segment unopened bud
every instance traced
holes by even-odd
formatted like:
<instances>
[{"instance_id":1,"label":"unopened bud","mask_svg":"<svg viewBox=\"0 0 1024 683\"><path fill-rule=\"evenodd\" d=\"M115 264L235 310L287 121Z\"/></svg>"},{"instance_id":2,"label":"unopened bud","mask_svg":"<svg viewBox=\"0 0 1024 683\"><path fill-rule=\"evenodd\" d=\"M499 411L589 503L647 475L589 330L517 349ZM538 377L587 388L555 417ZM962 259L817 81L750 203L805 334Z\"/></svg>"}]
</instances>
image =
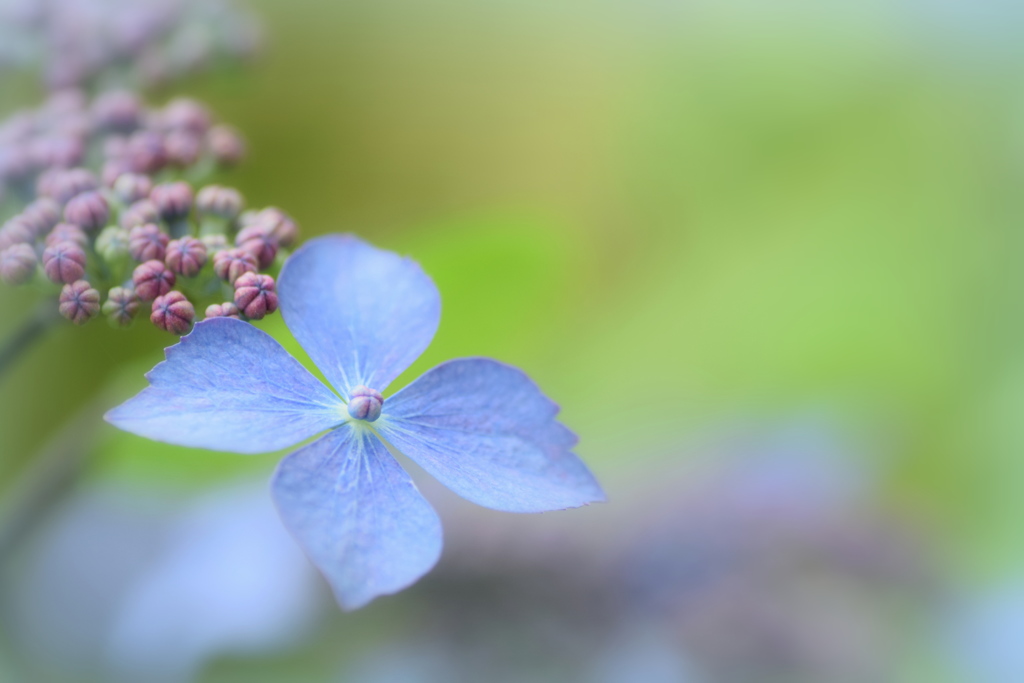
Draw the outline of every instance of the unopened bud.
<instances>
[{"instance_id":1,"label":"unopened bud","mask_svg":"<svg viewBox=\"0 0 1024 683\"><path fill-rule=\"evenodd\" d=\"M93 173L83 168L74 168L70 169L53 169L40 175L37 185L37 193L42 196L48 196L62 205L81 193L97 189L99 185L99 181Z\"/></svg>"},{"instance_id":2,"label":"unopened bud","mask_svg":"<svg viewBox=\"0 0 1024 683\"><path fill-rule=\"evenodd\" d=\"M218 304L212 304L205 309L205 318L226 317L237 319L241 317L238 307L232 302L226 302Z\"/></svg>"},{"instance_id":3,"label":"unopened bud","mask_svg":"<svg viewBox=\"0 0 1024 683\"><path fill-rule=\"evenodd\" d=\"M40 197L31 202L21 213L22 221L32 229L35 235L40 236L44 235L49 231L59 222L61 213L60 207L55 200L47 197Z\"/></svg>"},{"instance_id":4,"label":"unopened bud","mask_svg":"<svg viewBox=\"0 0 1024 683\"><path fill-rule=\"evenodd\" d=\"M154 186L150 194L150 198L156 207L161 217L168 221L174 221L179 220L187 216L193 203L193 193L189 184L183 180Z\"/></svg>"},{"instance_id":5,"label":"unopened bud","mask_svg":"<svg viewBox=\"0 0 1024 683\"><path fill-rule=\"evenodd\" d=\"M165 266L164 261L150 260L137 266L133 272L132 280L135 288L135 292L142 301L151 301L169 292L176 282L175 274Z\"/></svg>"},{"instance_id":6,"label":"unopened bud","mask_svg":"<svg viewBox=\"0 0 1024 683\"><path fill-rule=\"evenodd\" d=\"M198 274L207 261L207 253L205 245L198 239L186 236L170 242L167 247L165 259L166 265L177 274L187 277L193 277Z\"/></svg>"},{"instance_id":7,"label":"unopened bud","mask_svg":"<svg viewBox=\"0 0 1024 683\"><path fill-rule=\"evenodd\" d=\"M348 405L348 412L350 416L356 419L372 422L378 419L380 416L384 399L381 393L373 389L361 385L354 388L350 397Z\"/></svg>"},{"instance_id":8,"label":"unopened bud","mask_svg":"<svg viewBox=\"0 0 1024 683\"><path fill-rule=\"evenodd\" d=\"M140 200L148 197L152 189L153 185L152 181L147 175L135 173L122 173L117 178L113 185L113 190L115 194L124 204L129 205Z\"/></svg>"},{"instance_id":9,"label":"unopened bud","mask_svg":"<svg viewBox=\"0 0 1024 683\"><path fill-rule=\"evenodd\" d=\"M152 305L151 322L159 328L177 335L183 335L189 331L195 318L195 312L192 304L180 291L171 291L155 299Z\"/></svg>"},{"instance_id":10,"label":"unopened bud","mask_svg":"<svg viewBox=\"0 0 1024 683\"><path fill-rule=\"evenodd\" d=\"M143 173L152 173L161 169L167 163L167 158L163 136L154 131L146 130L140 130L133 134L128 141L127 152L127 158L133 170Z\"/></svg>"},{"instance_id":11,"label":"unopened bud","mask_svg":"<svg viewBox=\"0 0 1024 683\"><path fill-rule=\"evenodd\" d=\"M241 229L236 237L236 244L239 248L252 254L256 260L259 268L267 268L272 264L277 253L278 247L277 241L273 236L267 226L258 222Z\"/></svg>"},{"instance_id":12,"label":"unopened bud","mask_svg":"<svg viewBox=\"0 0 1024 683\"><path fill-rule=\"evenodd\" d=\"M130 131L137 127L141 119L142 107L138 99L133 93L126 91L109 91L98 96L92 104L92 116L97 126L103 130L112 131Z\"/></svg>"},{"instance_id":13,"label":"unopened bud","mask_svg":"<svg viewBox=\"0 0 1024 683\"><path fill-rule=\"evenodd\" d=\"M88 232L94 231L105 225L110 213L106 199L97 191L87 191L76 196L67 203L64 212L65 221L78 225Z\"/></svg>"},{"instance_id":14,"label":"unopened bud","mask_svg":"<svg viewBox=\"0 0 1024 683\"><path fill-rule=\"evenodd\" d=\"M139 298L131 288L123 287L114 287L109 290L107 301L103 303L102 311L115 326L126 327L131 324L138 310L140 303Z\"/></svg>"},{"instance_id":15,"label":"unopened bud","mask_svg":"<svg viewBox=\"0 0 1024 683\"><path fill-rule=\"evenodd\" d=\"M81 325L97 315L100 309L100 294L87 281L80 279L72 283L65 284L59 297L59 310L60 314L77 325Z\"/></svg>"},{"instance_id":16,"label":"unopened bud","mask_svg":"<svg viewBox=\"0 0 1024 683\"><path fill-rule=\"evenodd\" d=\"M34 241L34 234L32 229L26 224L20 220L16 219L12 219L4 224L0 229L0 249L4 249L15 244L30 243Z\"/></svg>"},{"instance_id":17,"label":"unopened bud","mask_svg":"<svg viewBox=\"0 0 1024 683\"><path fill-rule=\"evenodd\" d=\"M46 246L52 246L60 242L71 242L84 249L88 246L89 240L88 235L79 226L68 223L58 223L47 235L44 241Z\"/></svg>"},{"instance_id":18,"label":"unopened bud","mask_svg":"<svg viewBox=\"0 0 1024 683\"><path fill-rule=\"evenodd\" d=\"M28 145L12 143L8 145L0 145L0 182L16 182L25 180L36 170L33 161Z\"/></svg>"},{"instance_id":19,"label":"unopened bud","mask_svg":"<svg viewBox=\"0 0 1024 683\"><path fill-rule=\"evenodd\" d=\"M117 160L126 159L129 155L129 137L125 135L108 135L103 142L102 150L104 158L111 160Z\"/></svg>"},{"instance_id":20,"label":"unopened bud","mask_svg":"<svg viewBox=\"0 0 1024 683\"><path fill-rule=\"evenodd\" d=\"M276 311L278 306L278 300L275 283L272 277L252 272L243 274L235 282L235 292L234 301L239 310L248 318L252 320L258 320Z\"/></svg>"},{"instance_id":21,"label":"unopened bud","mask_svg":"<svg viewBox=\"0 0 1024 683\"><path fill-rule=\"evenodd\" d=\"M219 125L210 129L206 137L207 145L215 159L221 166L232 166L238 163L245 155L245 144L241 136L231 126Z\"/></svg>"},{"instance_id":22,"label":"unopened bud","mask_svg":"<svg viewBox=\"0 0 1024 683\"><path fill-rule=\"evenodd\" d=\"M270 234L275 238L280 246L287 248L293 245L298 237L298 227L294 220L284 212L275 207L268 207L259 212L255 221L262 224L270 230Z\"/></svg>"},{"instance_id":23,"label":"unopened bud","mask_svg":"<svg viewBox=\"0 0 1024 683\"><path fill-rule=\"evenodd\" d=\"M169 238L156 224L150 223L133 227L129 232L129 253L135 261L143 262L153 260L164 261Z\"/></svg>"},{"instance_id":24,"label":"unopened bud","mask_svg":"<svg viewBox=\"0 0 1024 683\"><path fill-rule=\"evenodd\" d=\"M249 253L240 249L228 249L216 253L214 259L214 271L220 278L233 285L243 274L257 271L257 263L255 258Z\"/></svg>"},{"instance_id":25,"label":"unopened bud","mask_svg":"<svg viewBox=\"0 0 1024 683\"><path fill-rule=\"evenodd\" d=\"M50 92L43 106L43 110L45 114L57 116L80 112L85 109L88 99L84 91L77 87L68 86L54 89Z\"/></svg>"},{"instance_id":26,"label":"unopened bud","mask_svg":"<svg viewBox=\"0 0 1024 683\"><path fill-rule=\"evenodd\" d=\"M169 130L180 130L190 132L194 134L204 134L210 126L210 116L206 108L195 100L187 98L176 98L167 104L162 113L162 122Z\"/></svg>"},{"instance_id":27,"label":"unopened bud","mask_svg":"<svg viewBox=\"0 0 1024 683\"><path fill-rule=\"evenodd\" d=\"M30 153L37 168L68 168L81 164L85 151L85 147L81 139L71 135L54 134L33 140L30 146Z\"/></svg>"},{"instance_id":28,"label":"unopened bud","mask_svg":"<svg viewBox=\"0 0 1024 683\"><path fill-rule=\"evenodd\" d=\"M241 212L243 205L243 199L240 193L235 189L214 185L210 185L201 189L196 196L196 208L201 213L214 215L229 220L234 220Z\"/></svg>"},{"instance_id":29,"label":"unopened bud","mask_svg":"<svg viewBox=\"0 0 1024 683\"><path fill-rule=\"evenodd\" d=\"M87 260L85 251L78 245L72 242L64 241L49 246L43 251L42 258L44 273L52 282L69 284L81 280L84 274Z\"/></svg>"},{"instance_id":30,"label":"unopened bud","mask_svg":"<svg viewBox=\"0 0 1024 683\"><path fill-rule=\"evenodd\" d=\"M31 280L37 264L37 260L35 252L31 245L23 243L19 243L0 250L0 280L9 285L15 286L24 284Z\"/></svg>"},{"instance_id":31,"label":"unopened bud","mask_svg":"<svg viewBox=\"0 0 1024 683\"><path fill-rule=\"evenodd\" d=\"M125 258L129 255L129 251L130 241L129 232L123 228L116 226L108 226L98 236L95 243L95 250L108 264L116 262Z\"/></svg>"},{"instance_id":32,"label":"unopened bud","mask_svg":"<svg viewBox=\"0 0 1024 683\"><path fill-rule=\"evenodd\" d=\"M160 217L156 206L150 199L143 199L134 203L125 211L121 215L119 220L120 226L130 229L148 223L154 223L158 221Z\"/></svg>"},{"instance_id":33,"label":"unopened bud","mask_svg":"<svg viewBox=\"0 0 1024 683\"><path fill-rule=\"evenodd\" d=\"M183 130L178 130L170 133L165 137L164 145L168 160L170 164L180 167L190 166L198 160L202 150L201 139L194 133Z\"/></svg>"},{"instance_id":34,"label":"unopened bud","mask_svg":"<svg viewBox=\"0 0 1024 683\"><path fill-rule=\"evenodd\" d=\"M118 178L127 173L132 173L135 169L132 163L126 158L110 159L104 163L101 169L100 178L104 187L113 188Z\"/></svg>"}]
</instances>

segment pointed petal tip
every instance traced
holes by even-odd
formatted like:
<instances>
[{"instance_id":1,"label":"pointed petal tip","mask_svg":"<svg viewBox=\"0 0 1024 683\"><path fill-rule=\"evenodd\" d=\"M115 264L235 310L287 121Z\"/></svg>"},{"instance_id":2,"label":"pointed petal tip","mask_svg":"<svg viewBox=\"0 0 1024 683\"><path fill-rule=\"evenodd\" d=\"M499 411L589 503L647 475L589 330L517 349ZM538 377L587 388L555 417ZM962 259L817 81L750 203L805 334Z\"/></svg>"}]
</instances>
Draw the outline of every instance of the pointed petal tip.
<instances>
[{"instance_id":1,"label":"pointed petal tip","mask_svg":"<svg viewBox=\"0 0 1024 683\"><path fill-rule=\"evenodd\" d=\"M398 594L408 589L417 583L435 567L440 557L440 552L431 566L426 568L423 573L402 586L385 590L363 591L356 593L345 593L344 589L333 584L329 578L325 575L331 588L336 601L342 611L349 613L357 611L366 607L379 599Z\"/></svg>"}]
</instances>

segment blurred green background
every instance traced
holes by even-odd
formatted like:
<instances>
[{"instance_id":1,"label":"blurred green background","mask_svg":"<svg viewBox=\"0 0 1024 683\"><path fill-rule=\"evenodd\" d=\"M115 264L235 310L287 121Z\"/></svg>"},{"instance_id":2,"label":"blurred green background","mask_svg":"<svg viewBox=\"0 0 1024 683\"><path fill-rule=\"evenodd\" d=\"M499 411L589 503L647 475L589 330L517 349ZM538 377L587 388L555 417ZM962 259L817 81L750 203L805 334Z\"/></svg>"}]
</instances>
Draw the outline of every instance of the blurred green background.
<instances>
[{"instance_id":1,"label":"blurred green background","mask_svg":"<svg viewBox=\"0 0 1024 683\"><path fill-rule=\"evenodd\" d=\"M564 421L582 436L578 452L593 468L612 498L601 519L612 519L618 491L675 470L690 457L687 445L736 426L824 415L858 446L859 465L878 475L872 503L915 521L945 575L972 587L1018 582L1024 571L1024 325L1024 141L1020 15L1009 3L869 2L451 1L357 0L343 3L254 1L270 36L265 54L250 67L225 69L175 85L156 99L183 93L200 99L246 134L251 156L226 178L254 204L281 206L299 221L304 237L347 230L419 260L441 289L444 315L436 341L396 387L444 359L484 354L524 367L563 408ZM171 338L145 325L125 334L98 324L81 329L61 326L0 384L0 484L10 490L30 458L83 410L103 410L139 389ZM190 490L271 469L281 454L245 458L161 446L97 424L86 477ZM10 333L34 303L30 292L0 291L0 338ZM301 356L278 315L260 325ZM1 102L8 111L33 89L17 81ZM392 612L376 611L364 621L379 630ZM401 596L381 610L401 610Z\"/></svg>"}]
</instances>

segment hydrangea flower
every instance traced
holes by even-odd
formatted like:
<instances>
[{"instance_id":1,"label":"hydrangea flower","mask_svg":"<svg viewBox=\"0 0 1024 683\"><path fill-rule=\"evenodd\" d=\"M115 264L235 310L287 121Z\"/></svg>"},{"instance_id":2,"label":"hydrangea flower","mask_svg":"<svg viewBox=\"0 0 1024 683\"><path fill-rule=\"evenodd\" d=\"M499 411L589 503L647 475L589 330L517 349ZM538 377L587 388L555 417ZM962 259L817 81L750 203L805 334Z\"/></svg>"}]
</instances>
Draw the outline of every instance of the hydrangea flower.
<instances>
[{"instance_id":1,"label":"hydrangea flower","mask_svg":"<svg viewBox=\"0 0 1024 683\"><path fill-rule=\"evenodd\" d=\"M407 587L432 568L441 553L442 535L439 517L389 451L403 453L460 496L485 507L512 512L539 512L580 506L604 499L603 491L582 461L571 451L578 438L555 419L558 409L521 370L488 358L463 358L442 363L393 395L382 397L387 386L427 348L440 322L440 297L435 285L416 263L347 235L316 238L295 252L284 266L278 285L280 306L287 325L338 394L322 384L269 335L240 320L220 316L198 323L148 376L151 386L107 414L106 419L120 428L161 442L241 453L262 453L289 447L326 430L326 434L282 459L272 480L272 493L283 521L331 585L341 606L350 610Z\"/></svg>"}]
</instances>

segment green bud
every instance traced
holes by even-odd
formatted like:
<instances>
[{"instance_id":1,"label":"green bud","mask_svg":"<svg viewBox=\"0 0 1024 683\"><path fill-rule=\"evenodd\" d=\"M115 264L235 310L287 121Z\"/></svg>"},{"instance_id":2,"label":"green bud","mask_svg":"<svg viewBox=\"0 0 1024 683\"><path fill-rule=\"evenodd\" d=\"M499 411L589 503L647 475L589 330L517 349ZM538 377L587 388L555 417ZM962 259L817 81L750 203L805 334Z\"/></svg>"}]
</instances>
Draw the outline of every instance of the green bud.
<instances>
[{"instance_id":1,"label":"green bud","mask_svg":"<svg viewBox=\"0 0 1024 683\"><path fill-rule=\"evenodd\" d=\"M97 238L95 244L95 251L109 264L122 262L129 257L129 233L127 229L112 225L104 229Z\"/></svg>"}]
</instances>

